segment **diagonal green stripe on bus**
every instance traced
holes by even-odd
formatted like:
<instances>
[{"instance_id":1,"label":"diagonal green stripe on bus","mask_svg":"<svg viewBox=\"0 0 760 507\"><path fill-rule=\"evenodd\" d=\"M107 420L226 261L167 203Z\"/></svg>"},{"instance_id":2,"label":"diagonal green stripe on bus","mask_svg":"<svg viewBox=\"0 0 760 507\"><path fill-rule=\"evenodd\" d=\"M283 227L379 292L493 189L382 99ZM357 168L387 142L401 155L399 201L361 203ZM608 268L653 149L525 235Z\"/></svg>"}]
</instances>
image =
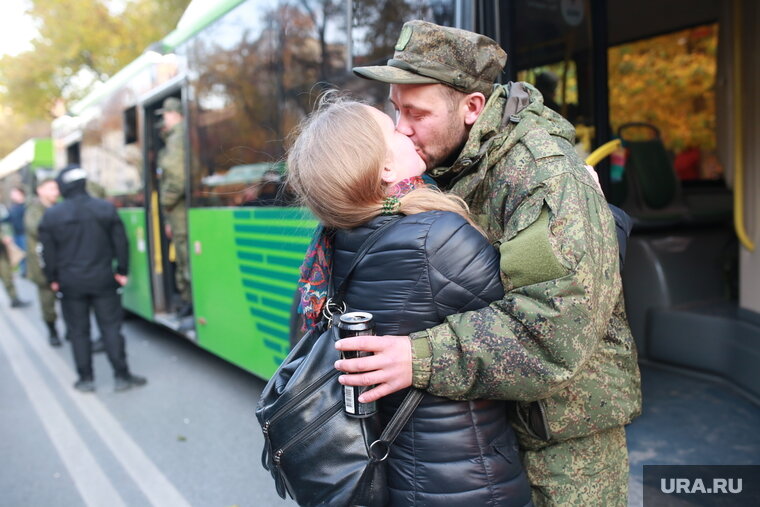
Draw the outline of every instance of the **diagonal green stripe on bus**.
<instances>
[{"instance_id":1,"label":"diagonal green stripe on bus","mask_svg":"<svg viewBox=\"0 0 760 507\"><path fill-rule=\"evenodd\" d=\"M283 296L292 298L296 289L296 283L278 285L273 285L269 283L269 280L264 280L257 277L243 277L242 281L243 286L254 290L265 291Z\"/></svg>"},{"instance_id":2,"label":"diagonal green stripe on bus","mask_svg":"<svg viewBox=\"0 0 760 507\"><path fill-rule=\"evenodd\" d=\"M274 272L289 275L291 279L299 275L299 271L298 267L286 266L279 265L275 263L257 262L241 260L240 267L245 266L254 270L258 269L263 274Z\"/></svg>"},{"instance_id":3,"label":"diagonal green stripe on bus","mask_svg":"<svg viewBox=\"0 0 760 507\"><path fill-rule=\"evenodd\" d=\"M267 248L275 252L283 250L290 252L300 252L303 256L310 241L310 238L303 238L304 241L300 242L289 242L279 241L275 238L272 240L268 238L244 238L236 237L235 242L236 246L266 249Z\"/></svg>"}]
</instances>

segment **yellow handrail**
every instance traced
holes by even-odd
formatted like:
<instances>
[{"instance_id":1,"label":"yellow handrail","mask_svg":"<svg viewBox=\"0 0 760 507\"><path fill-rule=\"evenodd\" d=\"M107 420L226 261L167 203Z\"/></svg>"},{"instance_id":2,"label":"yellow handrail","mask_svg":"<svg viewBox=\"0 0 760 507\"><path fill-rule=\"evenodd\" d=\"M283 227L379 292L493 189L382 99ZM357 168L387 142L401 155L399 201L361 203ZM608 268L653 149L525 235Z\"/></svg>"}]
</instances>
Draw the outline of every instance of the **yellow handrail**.
<instances>
[{"instance_id":1,"label":"yellow handrail","mask_svg":"<svg viewBox=\"0 0 760 507\"><path fill-rule=\"evenodd\" d=\"M622 146L622 143L620 139L615 139L604 144L592 152L586 159L586 164L593 166L595 166L603 159L611 154Z\"/></svg>"},{"instance_id":2,"label":"yellow handrail","mask_svg":"<svg viewBox=\"0 0 760 507\"><path fill-rule=\"evenodd\" d=\"M739 240L746 249L752 252L756 247L747 234L744 222L744 182L742 121L741 90L741 68L742 64L741 51L741 25L742 21L741 0L734 0L733 8L733 108L734 188L734 205L733 210L735 231Z\"/></svg>"},{"instance_id":3,"label":"yellow handrail","mask_svg":"<svg viewBox=\"0 0 760 507\"><path fill-rule=\"evenodd\" d=\"M151 194L151 215L153 235L154 259L154 269L156 273L160 275L163 272L161 234L160 227L158 194L154 189Z\"/></svg>"}]
</instances>

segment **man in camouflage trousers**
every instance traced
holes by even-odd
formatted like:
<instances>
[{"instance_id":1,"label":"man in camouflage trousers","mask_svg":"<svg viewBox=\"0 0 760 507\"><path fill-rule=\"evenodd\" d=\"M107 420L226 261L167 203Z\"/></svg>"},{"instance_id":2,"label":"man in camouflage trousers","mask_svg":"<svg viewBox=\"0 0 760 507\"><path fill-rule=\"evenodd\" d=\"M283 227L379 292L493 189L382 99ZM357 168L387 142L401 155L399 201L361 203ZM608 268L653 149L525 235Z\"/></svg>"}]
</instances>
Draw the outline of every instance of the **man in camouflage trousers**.
<instances>
[{"instance_id":1,"label":"man in camouflage trousers","mask_svg":"<svg viewBox=\"0 0 760 507\"><path fill-rule=\"evenodd\" d=\"M33 199L25 211L24 224L27 237L27 256L28 278L37 285L40 305L43 319L49 331L49 344L55 347L62 346L56 327L57 318L55 306L56 298L43 271L42 248L39 238L39 226L45 211L56 203L60 195L57 182L52 178L40 180L36 187L37 198Z\"/></svg>"},{"instance_id":2,"label":"man in camouflage trousers","mask_svg":"<svg viewBox=\"0 0 760 507\"><path fill-rule=\"evenodd\" d=\"M188 256L188 231L185 198L185 132L181 101L173 96L164 100L162 107L156 112L163 115L163 126L166 144L158 156L158 166L161 170L159 194L163 214L168 223L167 236L173 241L176 257L175 282L183 303L179 311L181 316L188 316L191 312L190 278Z\"/></svg>"},{"instance_id":3,"label":"man in camouflage trousers","mask_svg":"<svg viewBox=\"0 0 760 507\"><path fill-rule=\"evenodd\" d=\"M14 267L11 262L9 251L13 242L13 232L9 223L0 223L0 278L5 288L7 294L11 301L11 308L19 308L27 306L28 302L19 299L13 276Z\"/></svg>"},{"instance_id":4,"label":"man in camouflage trousers","mask_svg":"<svg viewBox=\"0 0 760 507\"><path fill-rule=\"evenodd\" d=\"M390 98L397 111L397 130L412 139L438 185L466 200L474 216L500 251L505 298L481 310L450 316L444 324L406 337L354 337L338 342L337 349L374 351L373 356L336 362L338 370L358 374L340 376L342 384L377 386L360 400L368 402L411 385L434 394L455 399L493 399L516 400L513 418L536 505L627 505L628 465L624 426L640 413L640 382L635 346L625 314L614 221L604 197L574 150L574 129L564 118L544 105L540 93L527 82L493 86L506 61L506 55L492 39L466 31L416 21L405 23L389 65L353 69L359 76L392 84Z\"/></svg>"}]
</instances>

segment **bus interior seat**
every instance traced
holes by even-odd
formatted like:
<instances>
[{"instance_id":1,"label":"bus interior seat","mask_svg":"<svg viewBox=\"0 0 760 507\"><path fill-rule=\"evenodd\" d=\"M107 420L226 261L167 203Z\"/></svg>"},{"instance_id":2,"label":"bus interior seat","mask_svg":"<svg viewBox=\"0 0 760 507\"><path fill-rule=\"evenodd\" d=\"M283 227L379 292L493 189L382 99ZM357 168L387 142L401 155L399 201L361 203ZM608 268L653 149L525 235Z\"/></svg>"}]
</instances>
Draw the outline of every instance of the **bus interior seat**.
<instances>
[{"instance_id":1,"label":"bus interior seat","mask_svg":"<svg viewBox=\"0 0 760 507\"><path fill-rule=\"evenodd\" d=\"M625 198L621 207L633 218L635 226L639 228L652 228L667 227L684 223L689 221L689 212L684 202L679 181L660 136L659 130L653 125L637 122L622 124L617 133L628 153L625 164L624 178ZM626 137L627 131L644 128L652 134L650 139L634 139Z\"/></svg>"},{"instance_id":2,"label":"bus interior seat","mask_svg":"<svg viewBox=\"0 0 760 507\"><path fill-rule=\"evenodd\" d=\"M621 207L633 218L636 229L655 229L680 225L708 225L723 222L731 218L732 208L725 205L725 194L731 194L725 189L718 193L712 192L703 196L696 195L697 199L688 199L685 195L670 158L662 141L659 129L653 125L639 122L632 122L620 126L617 133L628 153L623 177L616 190L621 199ZM650 137L643 139L626 137L626 132L634 129L644 129L650 131Z\"/></svg>"}]
</instances>

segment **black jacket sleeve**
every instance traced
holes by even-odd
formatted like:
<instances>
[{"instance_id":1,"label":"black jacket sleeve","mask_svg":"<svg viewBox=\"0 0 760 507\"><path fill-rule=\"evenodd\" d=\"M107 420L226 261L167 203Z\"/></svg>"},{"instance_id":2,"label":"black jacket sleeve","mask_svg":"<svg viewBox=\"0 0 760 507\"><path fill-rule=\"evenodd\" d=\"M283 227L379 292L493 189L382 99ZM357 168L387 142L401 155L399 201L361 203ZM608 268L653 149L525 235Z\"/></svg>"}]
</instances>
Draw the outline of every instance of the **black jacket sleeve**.
<instances>
[{"instance_id":1,"label":"black jacket sleeve","mask_svg":"<svg viewBox=\"0 0 760 507\"><path fill-rule=\"evenodd\" d=\"M129 272L129 254L128 241L123 223L115 208L112 208L111 227L110 226L111 240L117 260L116 273L127 276Z\"/></svg>"},{"instance_id":2,"label":"black jacket sleeve","mask_svg":"<svg viewBox=\"0 0 760 507\"><path fill-rule=\"evenodd\" d=\"M619 250L620 270L622 273L626 253L628 236L629 238L633 225L633 221L627 213L614 205L608 204L610 210L614 218L616 226L616 232Z\"/></svg>"},{"instance_id":3,"label":"black jacket sleeve","mask_svg":"<svg viewBox=\"0 0 760 507\"><path fill-rule=\"evenodd\" d=\"M458 215L451 213L444 213L432 224L426 240L425 248L428 259L429 277L433 296L441 321L448 315L482 308L494 301L501 299L504 294L499 274L499 255L496 250L480 232Z\"/></svg>"},{"instance_id":4,"label":"black jacket sleeve","mask_svg":"<svg viewBox=\"0 0 760 507\"><path fill-rule=\"evenodd\" d=\"M58 264L56 246L52 231L52 227L50 221L50 216L46 210L40 223L38 230L39 240L42 247L43 270L46 278L49 283L58 282Z\"/></svg>"}]
</instances>

